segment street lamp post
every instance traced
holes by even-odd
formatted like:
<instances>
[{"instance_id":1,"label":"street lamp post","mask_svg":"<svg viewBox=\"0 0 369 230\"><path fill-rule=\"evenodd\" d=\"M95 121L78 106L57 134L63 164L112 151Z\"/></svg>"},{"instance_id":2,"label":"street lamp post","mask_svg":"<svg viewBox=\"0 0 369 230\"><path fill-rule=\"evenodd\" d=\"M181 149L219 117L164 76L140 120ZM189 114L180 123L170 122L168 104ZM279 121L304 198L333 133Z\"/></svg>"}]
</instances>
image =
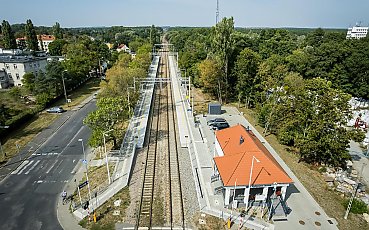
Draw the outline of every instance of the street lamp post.
<instances>
[{"instance_id":1,"label":"street lamp post","mask_svg":"<svg viewBox=\"0 0 369 230\"><path fill-rule=\"evenodd\" d=\"M106 146L106 139L105 137L107 133L113 131L113 129L103 132L104 148L105 152L106 164L107 169L108 177L109 184L111 184L110 170L109 169L108 160Z\"/></svg>"},{"instance_id":2,"label":"street lamp post","mask_svg":"<svg viewBox=\"0 0 369 230\"><path fill-rule=\"evenodd\" d=\"M248 188L246 188L245 202L246 208L245 206L245 210L247 213L249 198L251 187L251 182L253 170L254 162L255 159L257 163L261 162L254 156L253 155L252 162L250 172L249 180L248 184Z\"/></svg>"},{"instance_id":3,"label":"street lamp post","mask_svg":"<svg viewBox=\"0 0 369 230\"><path fill-rule=\"evenodd\" d=\"M82 145L83 154L84 156L83 163L85 164L86 168L86 175L87 185L89 193L89 200L91 200L91 194L89 182L88 173L88 168L87 161L85 153L84 142L83 144L83 139L78 139L79 143L80 141Z\"/></svg>"},{"instance_id":4,"label":"street lamp post","mask_svg":"<svg viewBox=\"0 0 369 230\"><path fill-rule=\"evenodd\" d=\"M65 69L62 74L62 80L64 92L65 99L66 101L66 105L68 102L66 90L64 78L64 75L66 71Z\"/></svg>"}]
</instances>

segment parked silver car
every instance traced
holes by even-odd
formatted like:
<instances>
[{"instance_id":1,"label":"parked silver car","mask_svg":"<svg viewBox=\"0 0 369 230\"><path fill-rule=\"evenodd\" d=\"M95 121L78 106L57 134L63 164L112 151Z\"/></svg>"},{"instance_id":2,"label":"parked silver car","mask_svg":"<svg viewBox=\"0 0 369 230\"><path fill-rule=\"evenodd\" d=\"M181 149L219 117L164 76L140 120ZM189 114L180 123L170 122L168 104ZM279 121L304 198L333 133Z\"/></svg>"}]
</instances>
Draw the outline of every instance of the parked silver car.
<instances>
[{"instance_id":1,"label":"parked silver car","mask_svg":"<svg viewBox=\"0 0 369 230\"><path fill-rule=\"evenodd\" d=\"M216 123L225 122L227 121L223 118L215 118L213 119L209 119L211 120L207 121L207 125L212 126Z\"/></svg>"},{"instance_id":2,"label":"parked silver car","mask_svg":"<svg viewBox=\"0 0 369 230\"><path fill-rule=\"evenodd\" d=\"M53 107L46 110L48 113L61 113L65 111L62 107Z\"/></svg>"}]
</instances>

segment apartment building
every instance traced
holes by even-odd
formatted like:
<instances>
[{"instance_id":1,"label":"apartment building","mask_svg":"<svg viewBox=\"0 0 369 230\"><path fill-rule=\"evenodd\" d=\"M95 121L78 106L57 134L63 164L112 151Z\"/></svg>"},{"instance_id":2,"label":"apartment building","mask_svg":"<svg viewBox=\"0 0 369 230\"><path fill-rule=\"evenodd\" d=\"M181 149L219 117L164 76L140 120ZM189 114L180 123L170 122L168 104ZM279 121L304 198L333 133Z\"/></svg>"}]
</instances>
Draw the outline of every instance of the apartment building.
<instances>
[{"instance_id":1,"label":"apartment building","mask_svg":"<svg viewBox=\"0 0 369 230\"><path fill-rule=\"evenodd\" d=\"M365 38L367 36L368 30L369 27L353 26L355 27L349 28L348 27L347 36L346 34L346 39L353 39L351 38L358 39Z\"/></svg>"},{"instance_id":2,"label":"apartment building","mask_svg":"<svg viewBox=\"0 0 369 230\"><path fill-rule=\"evenodd\" d=\"M8 55L0 55L0 71L4 72L6 76L3 78L1 85L6 87L11 86L19 86L23 85L22 80L25 73L31 72L36 75L41 71L45 72L45 70L47 63L47 57L22 56ZM0 75L1 77L1 72Z\"/></svg>"}]
</instances>

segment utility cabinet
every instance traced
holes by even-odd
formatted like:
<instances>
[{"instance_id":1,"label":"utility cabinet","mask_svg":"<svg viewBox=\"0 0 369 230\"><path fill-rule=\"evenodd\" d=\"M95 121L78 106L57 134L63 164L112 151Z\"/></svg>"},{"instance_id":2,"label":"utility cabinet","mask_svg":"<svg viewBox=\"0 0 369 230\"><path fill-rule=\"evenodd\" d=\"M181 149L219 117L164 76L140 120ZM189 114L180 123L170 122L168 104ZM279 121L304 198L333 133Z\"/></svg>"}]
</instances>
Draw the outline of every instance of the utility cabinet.
<instances>
[{"instance_id":1,"label":"utility cabinet","mask_svg":"<svg viewBox=\"0 0 369 230\"><path fill-rule=\"evenodd\" d=\"M221 115L221 104L219 103L209 103L208 106L208 114L211 115Z\"/></svg>"}]
</instances>

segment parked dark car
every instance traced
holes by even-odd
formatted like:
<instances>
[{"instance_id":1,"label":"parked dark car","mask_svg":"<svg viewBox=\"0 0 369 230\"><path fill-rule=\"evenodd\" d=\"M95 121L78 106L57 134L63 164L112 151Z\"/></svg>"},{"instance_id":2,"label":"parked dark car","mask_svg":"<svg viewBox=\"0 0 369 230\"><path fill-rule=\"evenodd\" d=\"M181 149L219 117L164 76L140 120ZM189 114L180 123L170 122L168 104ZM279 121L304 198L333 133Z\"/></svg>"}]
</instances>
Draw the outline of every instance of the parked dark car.
<instances>
[{"instance_id":1,"label":"parked dark car","mask_svg":"<svg viewBox=\"0 0 369 230\"><path fill-rule=\"evenodd\" d=\"M214 123L212 126L213 129L216 130L221 130L227 128L229 128L230 127L228 123L226 122L216 122L218 123Z\"/></svg>"},{"instance_id":2,"label":"parked dark car","mask_svg":"<svg viewBox=\"0 0 369 230\"><path fill-rule=\"evenodd\" d=\"M215 118L213 119L212 119L208 121L207 122L208 125L211 126L215 123L224 122L225 122L227 121L223 118Z\"/></svg>"},{"instance_id":3,"label":"parked dark car","mask_svg":"<svg viewBox=\"0 0 369 230\"><path fill-rule=\"evenodd\" d=\"M65 111L62 107L53 107L46 110L48 113L61 113Z\"/></svg>"}]
</instances>

